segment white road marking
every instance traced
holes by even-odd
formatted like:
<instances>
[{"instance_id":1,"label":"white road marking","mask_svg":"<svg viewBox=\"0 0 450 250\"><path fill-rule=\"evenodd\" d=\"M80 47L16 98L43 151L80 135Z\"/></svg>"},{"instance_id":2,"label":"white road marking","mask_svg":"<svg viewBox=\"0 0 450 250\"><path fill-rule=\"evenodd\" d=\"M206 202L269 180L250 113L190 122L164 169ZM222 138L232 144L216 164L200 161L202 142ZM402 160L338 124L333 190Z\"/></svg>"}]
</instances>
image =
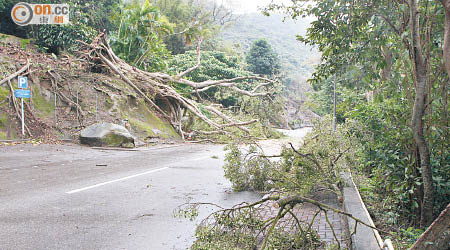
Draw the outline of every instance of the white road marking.
<instances>
[{"instance_id":1,"label":"white road marking","mask_svg":"<svg viewBox=\"0 0 450 250\"><path fill-rule=\"evenodd\" d=\"M148 174L153 173L164 170L169 169L168 167L164 167L162 168L156 169L133 175L110 181L101 183L94 185L78 189L67 192L65 193L68 194L72 194L84 191L98 187L113 183L126 180L144 175Z\"/></svg>"},{"instance_id":2,"label":"white road marking","mask_svg":"<svg viewBox=\"0 0 450 250\"><path fill-rule=\"evenodd\" d=\"M126 180L144 175L160 171L169 169L169 167L165 167L157 169L156 169L137 174L130 176L125 177L118 179L113 180L86 187L70 191L66 192L66 194L72 194L84 191L98 187L117 182ZM211 159L212 156L207 156L198 158L194 159L190 159L186 161L198 161L207 159Z\"/></svg>"}]
</instances>

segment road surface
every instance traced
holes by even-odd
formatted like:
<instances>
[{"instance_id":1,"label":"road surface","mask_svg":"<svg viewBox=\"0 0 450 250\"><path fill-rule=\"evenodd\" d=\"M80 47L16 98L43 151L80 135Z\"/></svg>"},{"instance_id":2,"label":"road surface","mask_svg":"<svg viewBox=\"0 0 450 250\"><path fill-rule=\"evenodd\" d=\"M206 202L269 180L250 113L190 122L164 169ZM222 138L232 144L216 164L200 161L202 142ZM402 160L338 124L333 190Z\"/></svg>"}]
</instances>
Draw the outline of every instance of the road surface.
<instances>
[{"instance_id":1,"label":"road surface","mask_svg":"<svg viewBox=\"0 0 450 250\"><path fill-rule=\"evenodd\" d=\"M140 249L154 250L187 249L193 241L196 224L212 212L211 208L201 210L198 220L192 222L185 219L174 218L173 209L189 200L195 202L212 202L228 208L243 201L251 202L258 200L261 196L251 192L232 193L231 185L223 176L224 153L222 145L180 145L139 149L132 151L99 150L76 145L17 145L17 146L0 147L0 250L19 249ZM279 144L289 141L299 142L309 129L291 132L285 130L292 138L275 141L271 140L262 142L269 150L279 150Z\"/></svg>"},{"instance_id":2,"label":"road surface","mask_svg":"<svg viewBox=\"0 0 450 250\"><path fill-rule=\"evenodd\" d=\"M190 199L193 201L214 202L223 206L231 206L243 201L255 201L261 197L255 193L232 193L231 185L223 176L223 146L211 145L185 145L162 148L145 148L134 151L120 151L100 150L74 145L20 145L0 148L0 249L139 249L187 249L192 242L197 221L173 218L173 209ZM202 209L199 219L209 214L212 210Z\"/></svg>"}]
</instances>

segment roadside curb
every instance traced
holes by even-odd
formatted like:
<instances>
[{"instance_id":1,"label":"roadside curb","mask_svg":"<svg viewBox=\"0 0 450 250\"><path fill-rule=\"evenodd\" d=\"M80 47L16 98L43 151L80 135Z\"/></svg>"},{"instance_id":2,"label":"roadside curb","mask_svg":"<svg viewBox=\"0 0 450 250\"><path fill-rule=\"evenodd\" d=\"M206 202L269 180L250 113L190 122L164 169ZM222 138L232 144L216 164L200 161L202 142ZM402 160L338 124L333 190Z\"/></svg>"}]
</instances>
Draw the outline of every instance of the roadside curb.
<instances>
[{"instance_id":1,"label":"roadside curb","mask_svg":"<svg viewBox=\"0 0 450 250\"><path fill-rule=\"evenodd\" d=\"M345 211L351 214L355 217L368 224L375 227L374 223L367 209L355 184L351 173L342 173L342 176L346 184L346 185L343 189L344 207ZM394 250L391 242L388 238L384 243L378 231L374 229L367 227L363 225L357 225L356 233L351 236L352 246L352 250L374 250L378 249L387 250ZM348 219L348 223L350 234L354 230L356 222L352 219Z\"/></svg>"}]
</instances>

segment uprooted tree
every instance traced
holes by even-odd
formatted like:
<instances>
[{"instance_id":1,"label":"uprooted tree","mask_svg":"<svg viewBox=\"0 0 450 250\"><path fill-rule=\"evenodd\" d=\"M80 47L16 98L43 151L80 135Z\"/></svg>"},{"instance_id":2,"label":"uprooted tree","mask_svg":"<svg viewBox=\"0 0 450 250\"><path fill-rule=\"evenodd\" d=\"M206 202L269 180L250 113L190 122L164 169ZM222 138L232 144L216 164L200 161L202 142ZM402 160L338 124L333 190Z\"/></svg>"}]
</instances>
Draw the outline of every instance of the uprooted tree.
<instances>
[{"instance_id":1,"label":"uprooted tree","mask_svg":"<svg viewBox=\"0 0 450 250\"><path fill-rule=\"evenodd\" d=\"M147 72L132 66L117 56L111 48L109 44L105 33L101 33L89 44L80 41L86 48L82 53L84 58L88 59L90 65L93 70L100 71L106 67L112 72L119 75L121 79L129 85L155 110L164 118L172 124L183 138L186 133L183 130L183 117L188 113L198 118L214 130L212 131L198 131L196 132L207 134L229 134L226 128L235 127L249 135L250 131L246 126L257 122L258 120L253 120L241 122L235 120L220 110L220 105L212 103L208 105L197 102L194 97L207 90L213 87L227 88L241 95L245 95L251 97L261 97L271 99L273 94L271 88L277 84L277 81L257 76L243 76L230 79L216 80L208 80L201 82L196 82L183 78L188 74L201 66L200 57L200 47L202 39L198 39L197 56L197 65L175 75L171 75L160 72ZM193 92L188 96L178 93L174 87L175 84L191 87ZM218 117L226 122L220 123L211 118L213 116ZM247 84L247 88L239 88L243 84ZM250 83L250 81L257 81L258 83ZM265 89L264 93L260 89Z\"/></svg>"}]
</instances>

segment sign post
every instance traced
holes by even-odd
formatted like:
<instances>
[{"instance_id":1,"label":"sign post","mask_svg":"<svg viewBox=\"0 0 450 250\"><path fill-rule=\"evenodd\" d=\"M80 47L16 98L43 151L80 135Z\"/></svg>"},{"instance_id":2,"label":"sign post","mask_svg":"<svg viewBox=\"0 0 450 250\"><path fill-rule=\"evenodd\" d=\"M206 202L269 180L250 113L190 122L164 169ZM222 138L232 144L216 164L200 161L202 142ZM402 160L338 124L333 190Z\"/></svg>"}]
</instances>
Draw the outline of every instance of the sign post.
<instances>
[{"instance_id":1,"label":"sign post","mask_svg":"<svg viewBox=\"0 0 450 250\"><path fill-rule=\"evenodd\" d=\"M31 91L25 88L28 88L28 84L27 77L19 76L18 79L18 88L20 89L16 89L14 92L15 97L17 98L21 98L21 105L22 111L21 115L22 125L22 135L25 136L25 130L24 111L24 98L30 98L31 94Z\"/></svg>"},{"instance_id":2,"label":"sign post","mask_svg":"<svg viewBox=\"0 0 450 250\"><path fill-rule=\"evenodd\" d=\"M22 114L22 120L21 118L22 122L22 135L25 136L25 131L24 126L25 128L24 115L24 98L21 98Z\"/></svg>"}]
</instances>

